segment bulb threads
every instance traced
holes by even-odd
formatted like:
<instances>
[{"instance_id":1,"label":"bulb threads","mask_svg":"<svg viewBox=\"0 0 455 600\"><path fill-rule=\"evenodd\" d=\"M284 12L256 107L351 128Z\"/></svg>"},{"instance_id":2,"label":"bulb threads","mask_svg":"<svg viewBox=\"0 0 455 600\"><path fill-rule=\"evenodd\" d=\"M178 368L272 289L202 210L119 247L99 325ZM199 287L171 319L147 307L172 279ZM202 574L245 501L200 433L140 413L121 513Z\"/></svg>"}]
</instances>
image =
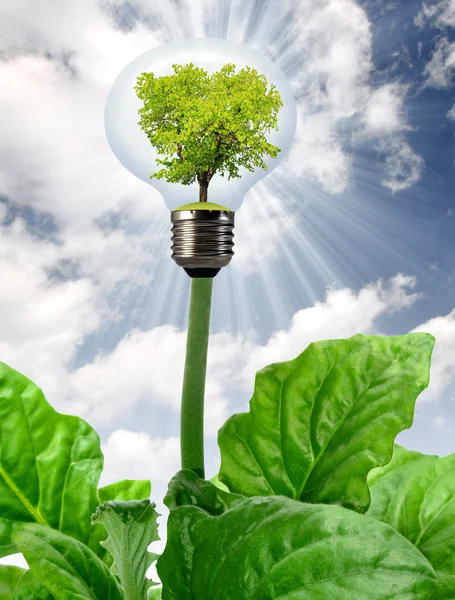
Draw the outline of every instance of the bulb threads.
<instances>
[{"instance_id":1,"label":"bulb threads","mask_svg":"<svg viewBox=\"0 0 455 600\"><path fill-rule=\"evenodd\" d=\"M222 267L227 266L232 259L234 242L233 243L234 212L229 210L212 210L198 209L196 210L179 210L171 211L172 235L171 256L178 266L182 267L191 278L198 277L210 278L215 277Z\"/></svg>"}]
</instances>

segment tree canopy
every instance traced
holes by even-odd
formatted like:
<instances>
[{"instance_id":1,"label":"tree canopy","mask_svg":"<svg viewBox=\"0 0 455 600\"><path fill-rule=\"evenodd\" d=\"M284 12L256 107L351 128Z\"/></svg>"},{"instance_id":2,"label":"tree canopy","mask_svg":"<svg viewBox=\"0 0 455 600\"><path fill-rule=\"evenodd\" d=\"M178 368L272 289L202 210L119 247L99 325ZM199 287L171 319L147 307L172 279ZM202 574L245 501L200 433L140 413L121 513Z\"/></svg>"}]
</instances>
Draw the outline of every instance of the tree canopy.
<instances>
[{"instance_id":1,"label":"tree canopy","mask_svg":"<svg viewBox=\"0 0 455 600\"><path fill-rule=\"evenodd\" d=\"M137 78L136 93L144 105L139 110L140 120L139 125L162 158L155 161L164 168L152 174L150 178L165 178L168 182L188 185L198 181L200 189L199 199L207 202L207 188L215 173L223 176L228 175L228 179L240 177L238 168L243 167L252 172L257 167L268 168L263 158L265 153L275 159L280 149L266 141L265 133L273 129L278 130L277 112L283 105L279 92L272 84L269 90L266 78L251 67L245 67L236 73L234 64L226 64L219 71L209 75L207 71L190 63L186 65L173 65L174 75L157 77L151 72L144 72Z\"/></svg>"}]
</instances>

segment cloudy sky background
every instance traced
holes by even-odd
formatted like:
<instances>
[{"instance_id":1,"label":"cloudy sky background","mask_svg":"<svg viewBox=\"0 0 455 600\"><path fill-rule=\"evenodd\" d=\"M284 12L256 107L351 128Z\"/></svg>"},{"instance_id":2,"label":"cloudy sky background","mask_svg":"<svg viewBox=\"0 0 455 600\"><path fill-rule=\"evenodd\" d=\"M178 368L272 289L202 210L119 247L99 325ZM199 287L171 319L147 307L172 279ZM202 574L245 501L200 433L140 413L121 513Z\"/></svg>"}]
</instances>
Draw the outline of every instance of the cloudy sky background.
<instances>
[{"instance_id":1,"label":"cloudy sky background","mask_svg":"<svg viewBox=\"0 0 455 600\"><path fill-rule=\"evenodd\" d=\"M295 358L312 341L369 333L395 335L415 330L431 332L437 338L429 388L418 399L414 426L396 439L408 448L442 456L455 452L455 93L455 0L424 4L419 1L289 0L148 0L122 1L70 0L0 0L0 332L0 359L34 381L58 411L84 417L100 434L106 461L101 485L125 478L150 478L164 538L167 509L161 504L168 481L179 468L179 410L191 279L170 259L170 215L157 191L125 170L112 153L105 138L103 116L107 93L120 71L140 54L166 42L185 37L216 37L250 45L277 63L293 86L298 104L298 130L286 160L248 194L236 217L234 260L215 277L206 392L206 476L216 475L220 461L215 434L231 413L248 410L256 371L269 363ZM0 560L9 564L25 564L19 555Z\"/></svg>"}]
</instances>

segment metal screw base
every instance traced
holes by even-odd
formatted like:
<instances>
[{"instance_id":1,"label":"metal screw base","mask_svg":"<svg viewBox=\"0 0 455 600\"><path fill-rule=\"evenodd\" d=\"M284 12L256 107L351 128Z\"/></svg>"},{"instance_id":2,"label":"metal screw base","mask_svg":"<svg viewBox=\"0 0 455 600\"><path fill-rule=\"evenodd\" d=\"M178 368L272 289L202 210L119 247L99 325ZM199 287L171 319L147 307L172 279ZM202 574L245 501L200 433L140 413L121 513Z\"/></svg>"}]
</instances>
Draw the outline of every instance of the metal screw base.
<instances>
[{"instance_id":1,"label":"metal screw base","mask_svg":"<svg viewBox=\"0 0 455 600\"><path fill-rule=\"evenodd\" d=\"M218 272L232 260L234 241L233 243L234 212L226 210L208 210L199 208L195 210L179 210L171 211L172 233L172 258L191 278L214 278Z\"/></svg>"}]
</instances>

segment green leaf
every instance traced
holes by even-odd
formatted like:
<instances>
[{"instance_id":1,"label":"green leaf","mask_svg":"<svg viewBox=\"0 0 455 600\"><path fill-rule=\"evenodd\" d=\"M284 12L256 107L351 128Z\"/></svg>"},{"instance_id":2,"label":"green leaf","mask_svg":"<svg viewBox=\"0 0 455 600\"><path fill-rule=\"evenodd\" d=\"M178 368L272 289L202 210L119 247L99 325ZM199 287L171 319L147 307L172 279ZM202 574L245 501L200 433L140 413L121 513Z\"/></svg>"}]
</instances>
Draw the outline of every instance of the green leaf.
<instances>
[{"instance_id":1,"label":"green leaf","mask_svg":"<svg viewBox=\"0 0 455 600\"><path fill-rule=\"evenodd\" d=\"M121 500L125 501L138 500L151 497L151 483L147 480L123 480L98 489L97 493L98 497L98 505L113 500ZM98 523L92 525L91 535L87 545L93 551L110 567L113 563L113 559L111 555L105 548L100 545L101 541L107 540L107 535L106 531L102 525Z\"/></svg>"},{"instance_id":2,"label":"green leaf","mask_svg":"<svg viewBox=\"0 0 455 600\"><path fill-rule=\"evenodd\" d=\"M392 461L385 467L376 469L369 474L368 479L371 495L371 504L367 514L393 527L414 544L429 561L437 572L439 580L438 589L431 595L431 600L454 600L455 593L455 453L443 458L435 455L426 455L395 445Z\"/></svg>"},{"instance_id":3,"label":"green leaf","mask_svg":"<svg viewBox=\"0 0 455 600\"><path fill-rule=\"evenodd\" d=\"M197 506L203 509L211 515L219 515L246 499L245 497L238 494L231 494L220 489L208 481L203 480L195 473L189 469L181 469L170 481L167 494L164 499L164 504L171 510L177 507L187 505L192 505Z\"/></svg>"},{"instance_id":4,"label":"green leaf","mask_svg":"<svg viewBox=\"0 0 455 600\"><path fill-rule=\"evenodd\" d=\"M216 475L209 480L210 482L221 490L226 491L224 492L229 492L229 490L227 486L220 482L217 476Z\"/></svg>"},{"instance_id":5,"label":"green leaf","mask_svg":"<svg viewBox=\"0 0 455 600\"><path fill-rule=\"evenodd\" d=\"M154 583L146 578L146 570L159 556L146 550L153 541L160 540L156 520L159 515L155 510L155 505L150 503L149 498L139 501L111 501L99 506L92 520L103 525L109 536L107 540L101 543L110 552L114 559L114 563L111 569L112 573L119 576L123 589L125 600L133 600L146 599L148 589Z\"/></svg>"},{"instance_id":6,"label":"green leaf","mask_svg":"<svg viewBox=\"0 0 455 600\"><path fill-rule=\"evenodd\" d=\"M257 373L254 394L250 402L250 412L233 415L220 430L218 438L222 458L219 478L233 492L246 496L265 495L282 495L305 502L330 504L335 503L362 513L368 509L370 498L366 478L369 471L390 461L396 434L412 425L414 407L417 396L428 385L430 362L434 338L425 332L392 337L357 335L351 338L313 343L295 360L269 365Z\"/></svg>"},{"instance_id":7,"label":"green leaf","mask_svg":"<svg viewBox=\"0 0 455 600\"><path fill-rule=\"evenodd\" d=\"M103 463L98 434L84 421L78 417L59 414L49 405L40 389L30 380L4 363L0 364L0 557L16 552L10 541L10 535L16 523L33 522L52 527L86 543L90 536L91 526L90 517L97 505L96 489Z\"/></svg>"},{"instance_id":8,"label":"green leaf","mask_svg":"<svg viewBox=\"0 0 455 600\"><path fill-rule=\"evenodd\" d=\"M149 599L147 600L161 600L162 596L162 587L160 586L161 587L151 588L149 589L147 598Z\"/></svg>"},{"instance_id":9,"label":"green leaf","mask_svg":"<svg viewBox=\"0 0 455 600\"><path fill-rule=\"evenodd\" d=\"M338 506L306 504L283 497L257 497L247 499L218 517L212 517L200 508L185 506L171 511L168 520L167 546L157 563L158 574L163 584L163 600L223 600L230 598L237 600L371 600L373 591L375 600L426 600L436 585L437 577L428 561L415 547L392 528L378 521Z\"/></svg>"},{"instance_id":10,"label":"green leaf","mask_svg":"<svg viewBox=\"0 0 455 600\"><path fill-rule=\"evenodd\" d=\"M16 528L12 535L12 539L24 556L34 577L53 594L57 600L123 600L122 591L117 581L106 565L88 548L80 542L53 529L35 524L27 524Z\"/></svg>"},{"instance_id":11,"label":"green leaf","mask_svg":"<svg viewBox=\"0 0 455 600\"><path fill-rule=\"evenodd\" d=\"M16 566L10 565L0 565L0 600L10 600L13 598L13 594L18 582L27 570Z\"/></svg>"},{"instance_id":12,"label":"green leaf","mask_svg":"<svg viewBox=\"0 0 455 600\"><path fill-rule=\"evenodd\" d=\"M11 600L32 600L54 600L54 596L32 575L31 571L27 570L20 579L14 591L14 595L7 597Z\"/></svg>"},{"instance_id":13,"label":"green leaf","mask_svg":"<svg viewBox=\"0 0 455 600\"><path fill-rule=\"evenodd\" d=\"M100 504L113 500L124 501L126 502L132 500L141 500L146 498L150 498L151 492L151 484L149 480L121 480L121 481L108 485L98 490L98 497Z\"/></svg>"}]
</instances>

